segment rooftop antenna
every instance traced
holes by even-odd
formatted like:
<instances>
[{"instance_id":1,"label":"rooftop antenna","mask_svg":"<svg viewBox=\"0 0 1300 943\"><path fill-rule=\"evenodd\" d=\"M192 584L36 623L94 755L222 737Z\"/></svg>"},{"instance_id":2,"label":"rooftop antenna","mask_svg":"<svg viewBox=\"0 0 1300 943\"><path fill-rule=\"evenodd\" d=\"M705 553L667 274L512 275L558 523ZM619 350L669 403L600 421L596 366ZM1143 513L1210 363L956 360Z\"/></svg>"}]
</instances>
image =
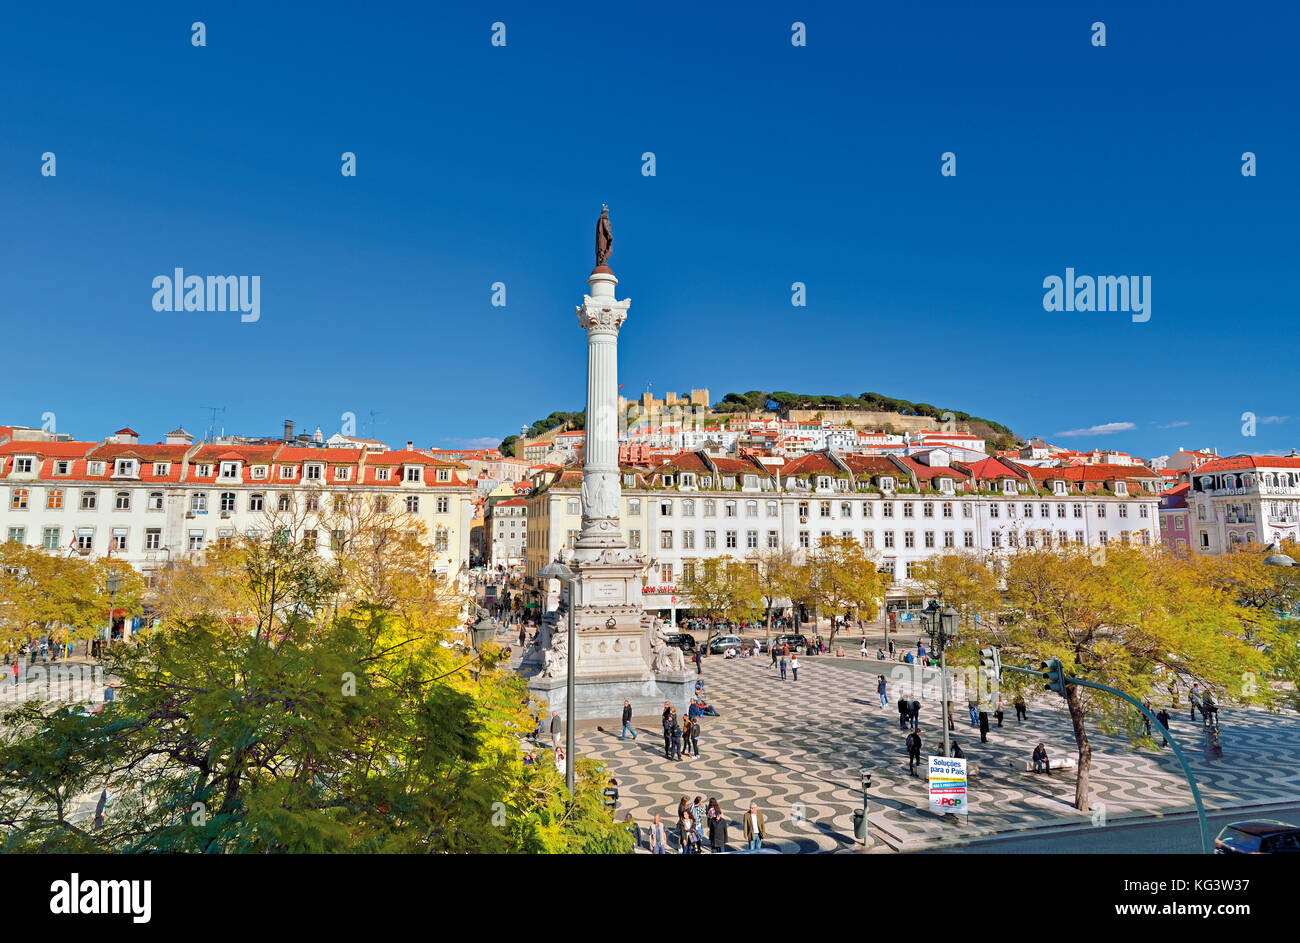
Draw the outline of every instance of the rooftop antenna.
<instances>
[{"instance_id":1,"label":"rooftop antenna","mask_svg":"<svg viewBox=\"0 0 1300 943\"><path fill-rule=\"evenodd\" d=\"M222 413L227 409L223 406L206 406L202 408L210 411L211 415L207 436L205 441L211 442L215 433L217 415L220 411Z\"/></svg>"}]
</instances>

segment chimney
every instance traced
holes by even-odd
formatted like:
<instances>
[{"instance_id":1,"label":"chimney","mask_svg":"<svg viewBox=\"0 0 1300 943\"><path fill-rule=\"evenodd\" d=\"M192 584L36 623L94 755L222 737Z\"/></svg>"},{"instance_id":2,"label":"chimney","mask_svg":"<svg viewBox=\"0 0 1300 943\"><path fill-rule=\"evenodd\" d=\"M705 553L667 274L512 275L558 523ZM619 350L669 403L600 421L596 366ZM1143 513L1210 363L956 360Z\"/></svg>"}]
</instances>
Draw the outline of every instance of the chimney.
<instances>
[{"instance_id":1,"label":"chimney","mask_svg":"<svg viewBox=\"0 0 1300 943\"><path fill-rule=\"evenodd\" d=\"M293 441L294 431L294 425L293 420L287 418L284 422L284 429L283 438L286 443Z\"/></svg>"},{"instance_id":2,"label":"chimney","mask_svg":"<svg viewBox=\"0 0 1300 943\"><path fill-rule=\"evenodd\" d=\"M409 451L413 450L413 441L408 440L406 444L406 450Z\"/></svg>"}]
</instances>

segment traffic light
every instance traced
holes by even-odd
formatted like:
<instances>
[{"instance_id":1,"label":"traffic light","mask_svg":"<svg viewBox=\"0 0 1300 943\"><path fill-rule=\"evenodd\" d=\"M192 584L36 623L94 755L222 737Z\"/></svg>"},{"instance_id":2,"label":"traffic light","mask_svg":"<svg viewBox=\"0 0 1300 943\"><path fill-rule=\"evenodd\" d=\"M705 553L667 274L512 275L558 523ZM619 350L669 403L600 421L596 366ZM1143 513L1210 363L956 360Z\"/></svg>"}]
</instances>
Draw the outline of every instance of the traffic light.
<instances>
[{"instance_id":1,"label":"traffic light","mask_svg":"<svg viewBox=\"0 0 1300 943\"><path fill-rule=\"evenodd\" d=\"M999 650L995 647L990 646L981 649L981 668L986 678L991 682L995 682L1000 679L1001 667Z\"/></svg>"},{"instance_id":2,"label":"traffic light","mask_svg":"<svg viewBox=\"0 0 1300 943\"><path fill-rule=\"evenodd\" d=\"M1052 657L1043 667L1047 669L1042 676L1047 679L1046 689L1066 697L1066 680L1063 666L1060 660Z\"/></svg>"}]
</instances>

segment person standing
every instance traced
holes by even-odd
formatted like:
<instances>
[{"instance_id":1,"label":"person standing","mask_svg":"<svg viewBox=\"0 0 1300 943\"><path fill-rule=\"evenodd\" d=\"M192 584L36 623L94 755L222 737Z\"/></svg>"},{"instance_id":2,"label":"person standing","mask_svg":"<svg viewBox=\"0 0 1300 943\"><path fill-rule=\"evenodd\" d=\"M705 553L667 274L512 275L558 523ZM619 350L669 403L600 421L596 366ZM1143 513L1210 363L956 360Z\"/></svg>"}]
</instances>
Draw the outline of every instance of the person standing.
<instances>
[{"instance_id":1,"label":"person standing","mask_svg":"<svg viewBox=\"0 0 1300 943\"><path fill-rule=\"evenodd\" d=\"M999 728L1003 728L1004 710L1004 705L1002 695L999 693L997 700L994 714Z\"/></svg>"},{"instance_id":2,"label":"person standing","mask_svg":"<svg viewBox=\"0 0 1300 943\"><path fill-rule=\"evenodd\" d=\"M988 711L979 711L978 716L981 742L987 743L987 734L990 728Z\"/></svg>"},{"instance_id":3,"label":"person standing","mask_svg":"<svg viewBox=\"0 0 1300 943\"><path fill-rule=\"evenodd\" d=\"M109 797L110 789L106 786L102 791L97 804L93 825L93 830L99 830L103 828L106 808L109 803Z\"/></svg>"},{"instance_id":4,"label":"person standing","mask_svg":"<svg viewBox=\"0 0 1300 943\"><path fill-rule=\"evenodd\" d=\"M670 758L676 761L681 761L682 757L682 729L679 723L675 710L671 716L671 726L670 730L672 750Z\"/></svg>"},{"instance_id":5,"label":"person standing","mask_svg":"<svg viewBox=\"0 0 1300 943\"><path fill-rule=\"evenodd\" d=\"M791 658L791 666L792 680L797 682L798 662L798 657L795 653Z\"/></svg>"},{"instance_id":6,"label":"person standing","mask_svg":"<svg viewBox=\"0 0 1300 943\"><path fill-rule=\"evenodd\" d=\"M921 761L921 757L922 741L918 731L912 730L906 739L905 744L909 759L909 774L916 777L916 767Z\"/></svg>"},{"instance_id":7,"label":"person standing","mask_svg":"<svg viewBox=\"0 0 1300 943\"><path fill-rule=\"evenodd\" d=\"M1195 721L1197 712L1202 710L1201 697L1200 689L1198 684L1194 684L1189 695L1190 705L1190 720Z\"/></svg>"},{"instance_id":8,"label":"person standing","mask_svg":"<svg viewBox=\"0 0 1300 943\"><path fill-rule=\"evenodd\" d=\"M664 711L662 717L662 724L664 741L665 757L672 760L672 730L674 725L672 713L671 709L666 702Z\"/></svg>"},{"instance_id":9,"label":"person standing","mask_svg":"<svg viewBox=\"0 0 1300 943\"><path fill-rule=\"evenodd\" d=\"M653 854L667 854L666 831L661 819L661 815L657 813L654 816L650 831L649 839L651 850Z\"/></svg>"},{"instance_id":10,"label":"person standing","mask_svg":"<svg viewBox=\"0 0 1300 943\"><path fill-rule=\"evenodd\" d=\"M619 798L619 792L616 778L610 778L606 786L603 791L605 807L610 811L611 819L615 815Z\"/></svg>"},{"instance_id":11,"label":"person standing","mask_svg":"<svg viewBox=\"0 0 1300 943\"><path fill-rule=\"evenodd\" d=\"M557 751L560 747L560 743L563 726L558 713L554 711L550 725L550 730L553 746Z\"/></svg>"},{"instance_id":12,"label":"person standing","mask_svg":"<svg viewBox=\"0 0 1300 943\"><path fill-rule=\"evenodd\" d=\"M919 730L919 715L921 707L919 700L913 699L909 706L911 728L915 731Z\"/></svg>"},{"instance_id":13,"label":"person standing","mask_svg":"<svg viewBox=\"0 0 1300 943\"><path fill-rule=\"evenodd\" d=\"M769 643L769 649L771 656L771 667L776 667L778 658L779 648L773 641Z\"/></svg>"},{"instance_id":14,"label":"person standing","mask_svg":"<svg viewBox=\"0 0 1300 943\"><path fill-rule=\"evenodd\" d=\"M693 658L698 675L702 673L702 667L701 648L697 647L694 653Z\"/></svg>"},{"instance_id":15,"label":"person standing","mask_svg":"<svg viewBox=\"0 0 1300 943\"><path fill-rule=\"evenodd\" d=\"M707 808L701 796L696 796L690 810L693 821L694 828L702 843L706 832L708 819L707 812Z\"/></svg>"},{"instance_id":16,"label":"person standing","mask_svg":"<svg viewBox=\"0 0 1300 943\"><path fill-rule=\"evenodd\" d=\"M748 849L754 851L761 850L766 836L764 817L755 803L749 803L749 809L744 818L744 834Z\"/></svg>"},{"instance_id":17,"label":"person standing","mask_svg":"<svg viewBox=\"0 0 1300 943\"><path fill-rule=\"evenodd\" d=\"M625 740L629 732L634 740L637 738L636 731L631 728L632 710L629 700L625 699L622 714L622 731L620 735L620 740Z\"/></svg>"},{"instance_id":18,"label":"person standing","mask_svg":"<svg viewBox=\"0 0 1300 943\"><path fill-rule=\"evenodd\" d=\"M884 675L881 675L878 680L877 689L881 704L882 709L888 707L887 688L887 684Z\"/></svg>"},{"instance_id":19,"label":"person standing","mask_svg":"<svg viewBox=\"0 0 1300 943\"><path fill-rule=\"evenodd\" d=\"M709 836L711 850L715 853L725 852L728 839L728 822L719 805L716 798L710 798L708 806Z\"/></svg>"},{"instance_id":20,"label":"person standing","mask_svg":"<svg viewBox=\"0 0 1300 943\"><path fill-rule=\"evenodd\" d=\"M910 706L908 701L901 693L897 705L899 716L900 729L906 729L910 713Z\"/></svg>"},{"instance_id":21,"label":"person standing","mask_svg":"<svg viewBox=\"0 0 1300 943\"><path fill-rule=\"evenodd\" d=\"M783 653L779 660L780 680L787 680L787 663Z\"/></svg>"},{"instance_id":22,"label":"person standing","mask_svg":"<svg viewBox=\"0 0 1300 943\"><path fill-rule=\"evenodd\" d=\"M1021 722L1027 718L1027 706L1022 694L1017 694L1013 704L1016 714L1017 723Z\"/></svg>"},{"instance_id":23,"label":"person standing","mask_svg":"<svg viewBox=\"0 0 1300 943\"><path fill-rule=\"evenodd\" d=\"M695 721L688 715L682 726L682 755L688 758L691 756L691 731Z\"/></svg>"}]
</instances>

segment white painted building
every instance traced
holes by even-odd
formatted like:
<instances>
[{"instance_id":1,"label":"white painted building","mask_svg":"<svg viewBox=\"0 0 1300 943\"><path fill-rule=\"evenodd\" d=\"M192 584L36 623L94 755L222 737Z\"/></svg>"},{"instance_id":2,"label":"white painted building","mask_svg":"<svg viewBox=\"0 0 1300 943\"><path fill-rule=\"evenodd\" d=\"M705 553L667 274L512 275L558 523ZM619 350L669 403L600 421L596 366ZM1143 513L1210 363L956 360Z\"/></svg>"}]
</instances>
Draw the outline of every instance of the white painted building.
<instances>
[{"instance_id":1,"label":"white painted building","mask_svg":"<svg viewBox=\"0 0 1300 943\"><path fill-rule=\"evenodd\" d=\"M1242 455L1206 461L1189 471L1190 487L1187 496L1189 525L1192 531L1192 549L1199 553L1219 554L1239 546L1264 545L1283 540L1295 541L1300 533L1300 457L1293 451L1290 456Z\"/></svg>"}]
</instances>

